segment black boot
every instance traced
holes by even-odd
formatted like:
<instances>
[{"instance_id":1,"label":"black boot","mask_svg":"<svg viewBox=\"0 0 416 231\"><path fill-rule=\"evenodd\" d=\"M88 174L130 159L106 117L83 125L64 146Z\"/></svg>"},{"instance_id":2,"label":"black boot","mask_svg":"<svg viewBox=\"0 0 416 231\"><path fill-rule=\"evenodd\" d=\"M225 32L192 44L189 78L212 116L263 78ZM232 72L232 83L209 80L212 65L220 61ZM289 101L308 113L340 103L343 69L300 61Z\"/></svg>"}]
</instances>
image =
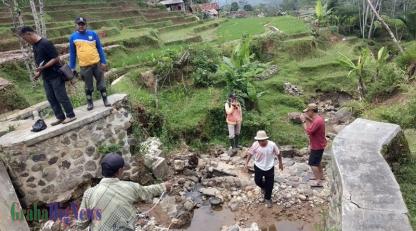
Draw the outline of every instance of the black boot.
<instances>
[{"instance_id":1,"label":"black boot","mask_svg":"<svg viewBox=\"0 0 416 231\"><path fill-rule=\"evenodd\" d=\"M234 138L233 138L229 139L229 140L231 148L232 149L236 148L234 147L235 145Z\"/></svg>"},{"instance_id":2,"label":"black boot","mask_svg":"<svg viewBox=\"0 0 416 231\"><path fill-rule=\"evenodd\" d=\"M94 106L93 103L92 92L88 92L86 93L87 103L87 109L88 111L92 110Z\"/></svg>"},{"instance_id":3,"label":"black boot","mask_svg":"<svg viewBox=\"0 0 416 231\"><path fill-rule=\"evenodd\" d=\"M105 107L111 107L111 105L108 101L107 97L106 90L102 90L101 93L101 94L103 101Z\"/></svg>"},{"instance_id":4,"label":"black boot","mask_svg":"<svg viewBox=\"0 0 416 231\"><path fill-rule=\"evenodd\" d=\"M235 145L235 149L236 148L240 149L241 147L239 144L239 135L235 135L234 141Z\"/></svg>"}]
</instances>

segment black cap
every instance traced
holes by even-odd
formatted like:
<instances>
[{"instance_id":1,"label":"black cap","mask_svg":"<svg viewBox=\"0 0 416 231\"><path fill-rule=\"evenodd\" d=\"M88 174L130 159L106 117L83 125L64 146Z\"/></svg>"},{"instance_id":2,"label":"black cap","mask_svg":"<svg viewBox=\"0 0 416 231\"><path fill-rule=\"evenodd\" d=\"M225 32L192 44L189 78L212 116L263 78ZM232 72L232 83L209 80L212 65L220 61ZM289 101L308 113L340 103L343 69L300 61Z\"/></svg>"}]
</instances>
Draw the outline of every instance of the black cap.
<instances>
[{"instance_id":1,"label":"black cap","mask_svg":"<svg viewBox=\"0 0 416 231\"><path fill-rule=\"evenodd\" d=\"M17 33L20 35L22 35L29 32L35 32L33 28L29 26L24 26L20 28L18 28Z\"/></svg>"},{"instance_id":2,"label":"black cap","mask_svg":"<svg viewBox=\"0 0 416 231\"><path fill-rule=\"evenodd\" d=\"M230 95L229 93L229 98L237 98L237 97L236 93L231 93Z\"/></svg>"},{"instance_id":3,"label":"black cap","mask_svg":"<svg viewBox=\"0 0 416 231\"><path fill-rule=\"evenodd\" d=\"M102 175L105 177L113 177L118 171L118 170L124 166L124 160L122 156L118 154L114 153L110 153L106 155L105 156L101 162L102 171Z\"/></svg>"},{"instance_id":4,"label":"black cap","mask_svg":"<svg viewBox=\"0 0 416 231\"><path fill-rule=\"evenodd\" d=\"M76 24L82 23L86 24L87 22L86 18L82 17L77 17L75 21Z\"/></svg>"}]
</instances>

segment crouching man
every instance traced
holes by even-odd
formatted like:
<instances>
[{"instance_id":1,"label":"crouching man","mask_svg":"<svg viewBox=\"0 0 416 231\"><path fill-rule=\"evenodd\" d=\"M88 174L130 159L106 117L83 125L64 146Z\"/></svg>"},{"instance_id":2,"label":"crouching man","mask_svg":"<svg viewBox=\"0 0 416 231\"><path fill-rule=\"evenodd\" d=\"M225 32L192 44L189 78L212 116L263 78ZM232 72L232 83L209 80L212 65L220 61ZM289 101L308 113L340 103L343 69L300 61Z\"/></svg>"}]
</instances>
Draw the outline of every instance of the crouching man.
<instances>
[{"instance_id":1,"label":"crouching man","mask_svg":"<svg viewBox=\"0 0 416 231\"><path fill-rule=\"evenodd\" d=\"M257 132L255 139L256 140L248 151L246 163L246 167L248 170L248 164L251 158L254 157L254 161L255 181L256 185L261 188L264 199L261 200L265 202L267 207L270 208L272 207L272 200L271 200L274 183L274 167L276 163L277 158L279 162L279 168L282 172L283 168L283 164L281 155L278 147L273 141L269 141L266 132L261 130Z\"/></svg>"},{"instance_id":2,"label":"crouching man","mask_svg":"<svg viewBox=\"0 0 416 231\"><path fill-rule=\"evenodd\" d=\"M132 205L139 200L148 200L160 195L165 191L171 191L171 183L167 182L160 184L148 186L143 186L134 182L120 180L123 170L124 162L123 158L118 154L110 153L103 158L101 164L103 178L98 185L85 191L83 197L79 211L77 226L80 229L84 229L89 226L91 230L135 230L134 226L136 219L136 208ZM101 218L93 220L85 214L80 214L87 210L100 210Z\"/></svg>"}]
</instances>

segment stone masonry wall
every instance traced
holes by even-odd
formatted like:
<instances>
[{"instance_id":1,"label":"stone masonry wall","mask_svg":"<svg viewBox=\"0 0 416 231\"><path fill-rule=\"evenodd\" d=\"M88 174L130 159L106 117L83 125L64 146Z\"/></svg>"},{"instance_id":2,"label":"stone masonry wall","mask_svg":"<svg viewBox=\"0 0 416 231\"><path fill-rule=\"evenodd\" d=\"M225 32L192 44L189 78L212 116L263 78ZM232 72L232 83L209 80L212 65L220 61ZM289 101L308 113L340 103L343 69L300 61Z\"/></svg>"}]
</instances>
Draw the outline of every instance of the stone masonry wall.
<instances>
[{"instance_id":1,"label":"stone masonry wall","mask_svg":"<svg viewBox=\"0 0 416 231\"><path fill-rule=\"evenodd\" d=\"M403 141L402 132L398 125L383 123L361 119L357 119L338 134L334 140L330 151L332 158L329 174L331 185L331 194L329 214L326 224L326 230L359 231L412 231L408 217L408 211L401 194L399 186L386 159L393 166L397 159L407 154L408 148L407 143Z\"/></svg>"},{"instance_id":2,"label":"stone masonry wall","mask_svg":"<svg viewBox=\"0 0 416 231\"><path fill-rule=\"evenodd\" d=\"M100 147L104 147L110 145L118 145L122 154L125 159L127 170L125 174L126 178L131 178L133 172L137 172L132 168L130 148L129 146L127 130L131 125L131 115L128 111L126 97L122 97L120 101L111 108L106 108L102 110L105 112L95 116L93 121L86 124L82 123L83 118L78 118L79 124L71 130L39 142L33 144L27 145L28 142L23 142L11 145L5 145L0 148L0 155L7 166L12 180L20 196L24 207L36 202L42 202L47 203L65 201L71 198L72 194L81 186L89 183L92 178L97 178L101 177L101 172L100 161L103 155L98 152ZM107 113L103 110L109 110Z\"/></svg>"}]
</instances>

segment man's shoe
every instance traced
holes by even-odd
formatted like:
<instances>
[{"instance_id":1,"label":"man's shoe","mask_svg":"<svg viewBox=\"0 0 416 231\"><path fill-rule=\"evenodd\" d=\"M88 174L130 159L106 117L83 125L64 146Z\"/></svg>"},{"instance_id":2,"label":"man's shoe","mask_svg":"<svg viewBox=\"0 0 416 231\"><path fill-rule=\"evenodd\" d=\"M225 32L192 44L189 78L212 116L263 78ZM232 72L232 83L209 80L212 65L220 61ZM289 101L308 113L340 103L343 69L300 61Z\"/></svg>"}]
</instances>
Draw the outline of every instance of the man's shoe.
<instances>
[{"instance_id":1,"label":"man's shoe","mask_svg":"<svg viewBox=\"0 0 416 231\"><path fill-rule=\"evenodd\" d=\"M62 123L64 120L59 120L59 119L51 123L51 126L55 126Z\"/></svg>"},{"instance_id":2,"label":"man's shoe","mask_svg":"<svg viewBox=\"0 0 416 231\"><path fill-rule=\"evenodd\" d=\"M93 109L94 108L93 101L91 100L87 100L87 110L89 111Z\"/></svg>"},{"instance_id":3,"label":"man's shoe","mask_svg":"<svg viewBox=\"0 0 416 231\"><path fill-rule=\"evenodd\" d=\"M271 199L269 200L265 200L266 206L268 208L272 208L272 200Z\"/></svg>"},{"instance_id":4,"label":"man's shoe","mask_svg":"<svg viewBox=\"0 0 416 231\"><path fill-rule=\"evenodd\" d=\"M67 117L63 122L62 120L62 124L66 124L71 122L77 119L76 118L75 116L70 118Z\"/></svg>"}]
</instances>

